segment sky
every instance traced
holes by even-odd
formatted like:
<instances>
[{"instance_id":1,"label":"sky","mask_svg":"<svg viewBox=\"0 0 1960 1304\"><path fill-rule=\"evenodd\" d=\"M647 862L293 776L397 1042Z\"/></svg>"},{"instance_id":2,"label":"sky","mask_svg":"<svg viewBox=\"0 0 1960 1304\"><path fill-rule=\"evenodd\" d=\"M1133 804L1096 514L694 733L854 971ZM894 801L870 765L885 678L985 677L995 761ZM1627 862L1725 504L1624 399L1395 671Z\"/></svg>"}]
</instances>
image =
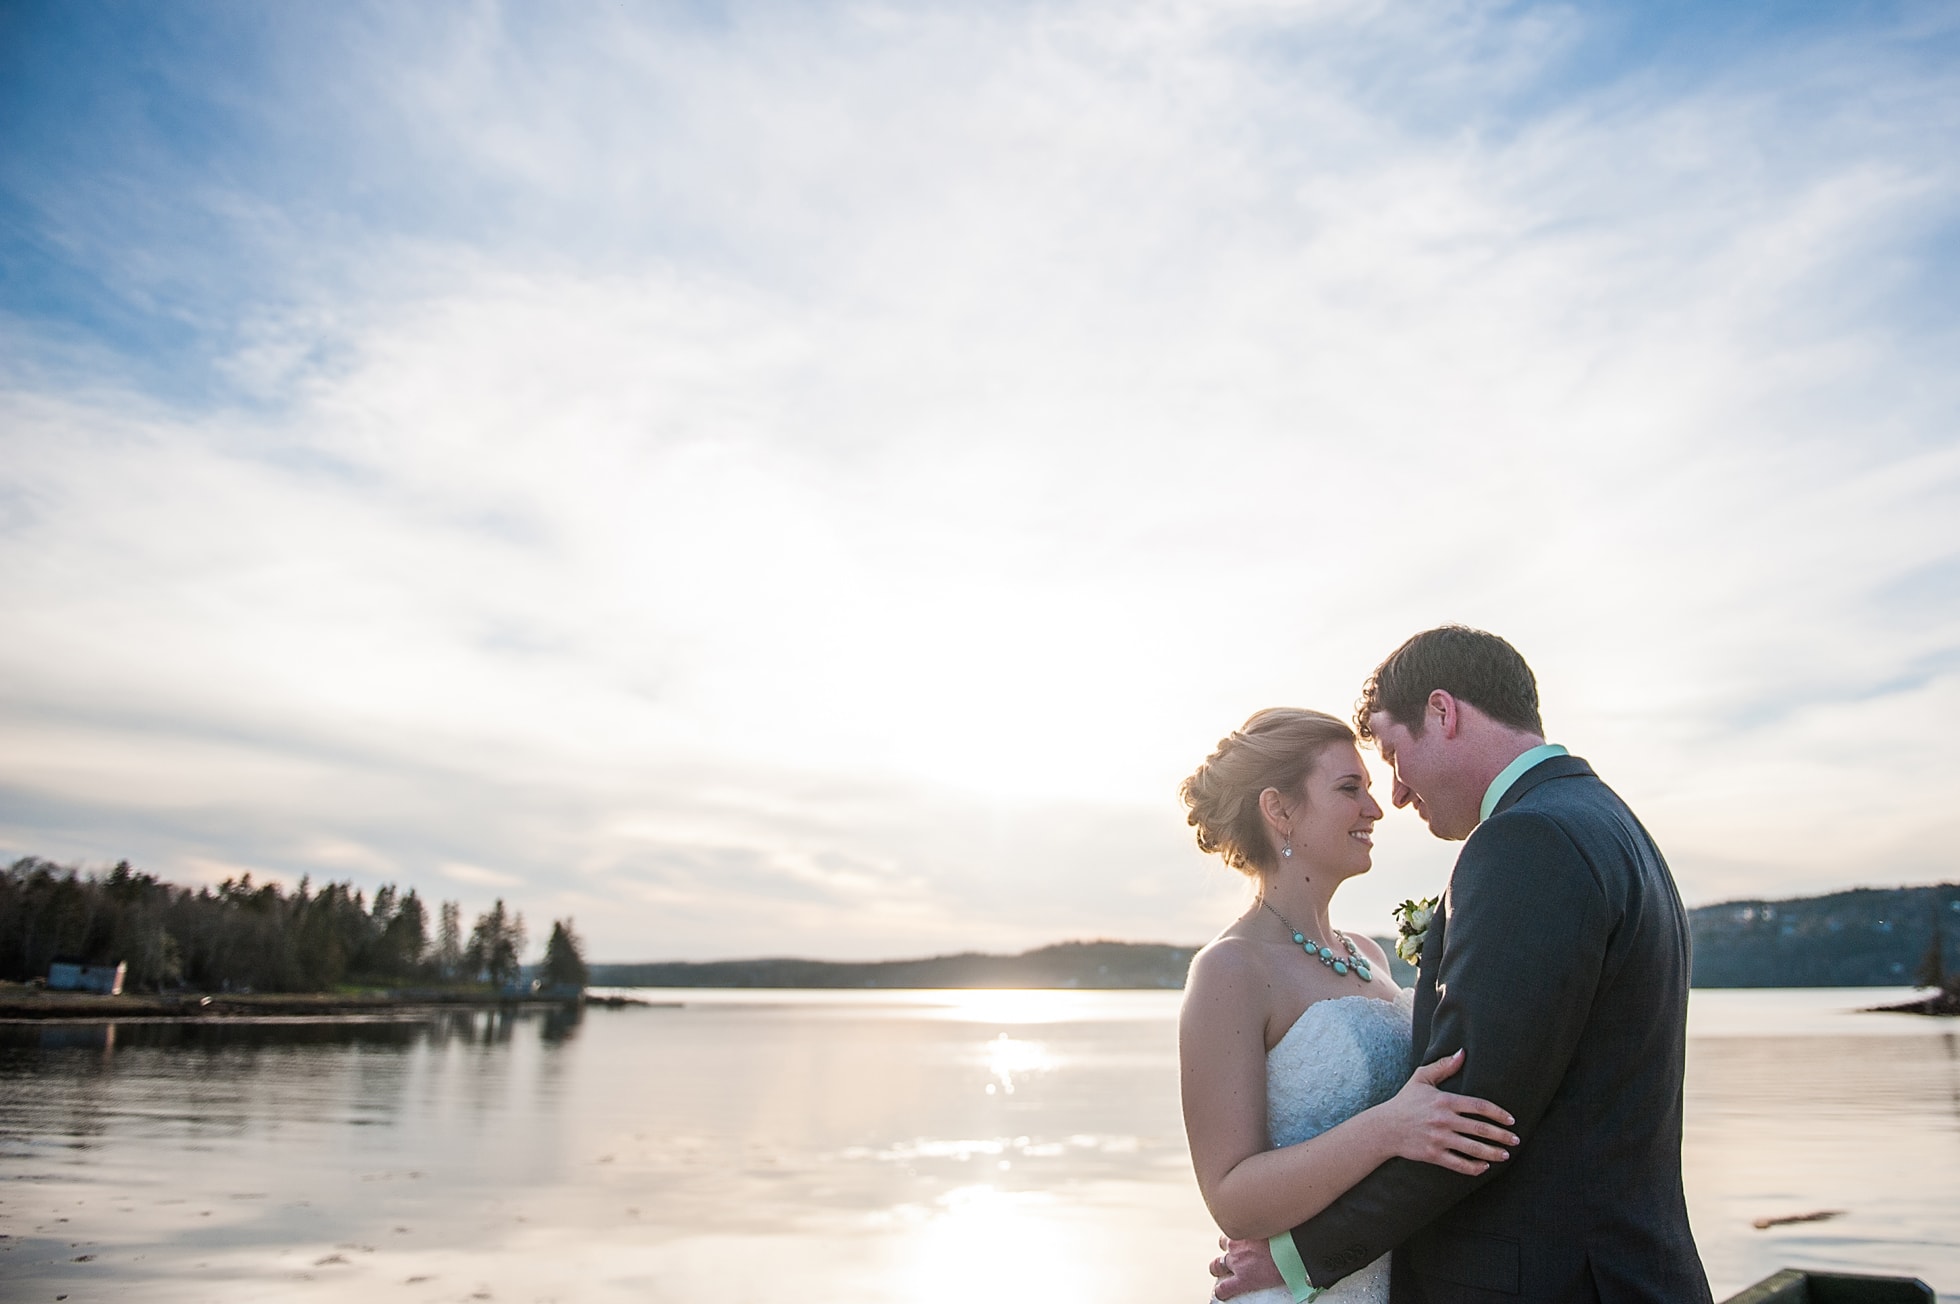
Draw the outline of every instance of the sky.
<instances>
[{"instance_id":1,"label":"sky","mask_svg":"<svg viewBox=\"0 0 1960 1304\"><path fill-rule=\"evenodd\" d=\"M1196 850L1175 790L1226 732L1270 704L1348 712L1368 671L1410 632L1452 620L1501 632L1535 667L1550 737L1589 759L1656 834L1689 904L1960 878L1960 762L1943 729L1960 709L1960 8L1949 5L1387 3L1344 1L294 5L6 1L0 34L0 857L136 866L188 886L236 877L394 882L477 912L502 897L533 923L571 916L593 960L903 957L1094 938L1197 943L1244 908L1244 882ZM1404 811L1383 820L1372 874L1343 886L1335 923L1381 934L1393 902L1441 889L1454 853Z\"/></svg>"}]
</instances>

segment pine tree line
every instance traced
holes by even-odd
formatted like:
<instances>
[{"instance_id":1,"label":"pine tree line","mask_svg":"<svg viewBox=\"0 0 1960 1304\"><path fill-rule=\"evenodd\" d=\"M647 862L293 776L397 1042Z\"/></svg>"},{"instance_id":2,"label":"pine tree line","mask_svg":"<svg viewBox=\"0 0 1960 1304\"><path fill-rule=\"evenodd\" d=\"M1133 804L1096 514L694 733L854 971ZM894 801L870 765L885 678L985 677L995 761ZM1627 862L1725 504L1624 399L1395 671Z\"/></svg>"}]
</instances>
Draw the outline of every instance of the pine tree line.
<instances>
[{"instance_id":1,"label":"pine tree line","mask_svg":"<svg viewBox=\"0 0 1960 1304\"><path fill-rule=\"evenodd\" d=\"M44 976L55 957L128 964L127 984L134 989L255 990L271 992L322 991L347 983L487 982L501 986L517 977L528 933L521 913L508 911L500 898L464 936L460 904L440 902L433 941L426 907L414 888L379 887L370 903L352 883L328 883L315 889L307 878L290 894L275 883L254 884L251 875L194 891L166 883L123 862L102 875L29 856L0 871L0 979L22 981ZM555 923L547 958L547 981L583 983L584 966L569 919Z\"/></svg>"}]
</instances>

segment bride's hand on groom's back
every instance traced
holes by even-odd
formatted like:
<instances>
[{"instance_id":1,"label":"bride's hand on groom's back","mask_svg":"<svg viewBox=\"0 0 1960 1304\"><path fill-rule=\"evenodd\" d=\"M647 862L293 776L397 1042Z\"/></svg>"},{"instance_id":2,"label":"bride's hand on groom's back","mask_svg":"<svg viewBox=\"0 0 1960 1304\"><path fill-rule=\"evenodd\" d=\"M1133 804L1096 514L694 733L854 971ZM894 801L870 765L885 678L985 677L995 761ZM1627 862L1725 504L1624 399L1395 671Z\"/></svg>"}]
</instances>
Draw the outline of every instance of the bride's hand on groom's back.
<instances>
[{"instance_id":1,"label":"bride's hand on groom's back","mask_svg":"<svg viewBox=\"0 0 1960 1304\"><path fill-rule=\"evenodd\" d=\"M1461 1050L1417 1069L1397 1095L1381 1106L1395 1138L1396 1152L1402 1157L1474 1176L1509 1158L1509 1148L1519 1144L1519 1137L1508 1129L1516 1123L1512 1115L1490 1101L1443 1091L1438 1084L1455 1075L1462 1067L1465 1053Z\"/></svg>"},{"instance_id":2,"label":"bride's hand on groom's back","mask_svg":"<svg viewBox=\"0 0 1960 1304\"><path fill-rule=\"evenodd\" d=\"M1286 1286L1285 1282L1271 1255L1267 1240L1236 1240L1221 1236L1219 1246L1223 1253L1211 1262L1210 1270L1214 1280L1213 1298L1222 1301L1257 1290Z\"/></svg>"}]
</instances>

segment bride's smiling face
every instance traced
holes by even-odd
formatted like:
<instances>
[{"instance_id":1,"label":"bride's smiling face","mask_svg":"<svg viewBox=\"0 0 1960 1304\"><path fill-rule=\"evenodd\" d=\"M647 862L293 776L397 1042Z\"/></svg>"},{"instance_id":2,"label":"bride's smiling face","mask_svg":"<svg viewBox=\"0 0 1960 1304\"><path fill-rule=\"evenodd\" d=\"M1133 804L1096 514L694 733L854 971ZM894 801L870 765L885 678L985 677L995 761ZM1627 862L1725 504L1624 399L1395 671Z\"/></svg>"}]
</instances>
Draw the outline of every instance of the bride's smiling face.
<instances>
[{"instance_id":1,"label":"bride's smiling face","mask_svg":"<svg viewBox=\"0 0 1960 1304\"><path fill-rule=\"evenodd\" d=\"M1295 854L1315 869L1346 878L1366 872L1372 864L1372 831L1384 812L1370 792L1371 779L1356 748L1350 744L1325 747L1289 810L1291 841Z\"/></svg>"}]
</instances>

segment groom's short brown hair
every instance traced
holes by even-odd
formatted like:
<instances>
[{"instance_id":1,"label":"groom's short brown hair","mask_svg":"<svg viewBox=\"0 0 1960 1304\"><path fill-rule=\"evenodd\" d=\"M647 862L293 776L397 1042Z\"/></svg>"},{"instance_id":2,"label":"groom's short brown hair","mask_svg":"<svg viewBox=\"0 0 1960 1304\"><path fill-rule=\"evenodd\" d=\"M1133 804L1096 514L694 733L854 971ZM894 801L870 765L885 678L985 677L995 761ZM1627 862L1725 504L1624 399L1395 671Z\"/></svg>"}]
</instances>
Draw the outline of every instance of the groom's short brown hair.
<instances>
[{"instance_id":1,"label":"groom's short brown hair","mask_svg":"<svg viewBox=\"0 0 1960 1304\"><path fill-rule=\"evenodd\" d=\"M1388 656L1367 679L1354 713L1358 736L1370 739L1369 716L1383 712L1418 736L1423 731L1429 694L1439 689L1477 708L1498 723L1543 736L1535 676L1520 654L1500 636L1460 625L1446 625L1414 635Z\"/></svg>"}]
</instances>

